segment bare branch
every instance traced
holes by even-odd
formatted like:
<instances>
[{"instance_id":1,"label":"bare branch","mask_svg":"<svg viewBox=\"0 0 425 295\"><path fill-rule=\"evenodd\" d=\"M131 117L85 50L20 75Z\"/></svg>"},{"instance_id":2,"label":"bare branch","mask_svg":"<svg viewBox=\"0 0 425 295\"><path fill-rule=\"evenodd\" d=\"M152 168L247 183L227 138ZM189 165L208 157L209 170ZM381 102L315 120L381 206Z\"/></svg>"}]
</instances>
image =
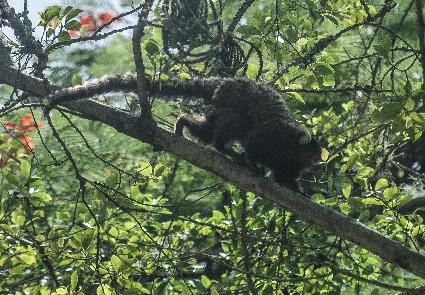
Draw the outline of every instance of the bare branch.
<instances>
[{"instance_id":1,"label":"bare branch","mask_svg":"<svg viewBox=\"0 0 425 295\"><path fill-rule=\"evenodd\" d=\"M425 90L425 34L425 24L423 14L423 5L422 0L417 0L415 1L416 7L417 20L418 28L418 36L420 48L421 56L421 60L420 58L422 69L422 78L423 80L422 89Z\"/></svg>"},{"instance_id":2,"label":"bare branch","mask_svg":"<svg viewBox=\"0 0 425 295\"><path fill-rule=\"evenodd\" d=\"M0 31L0 64L1 64L8 67L12 66L11 55L11 49L9 45L8 45L5 37L4 36L2 31ZM0 20L1 22L1 17Z\"/></svg>"},{"instance_id":3,"label":"bare branch","mask_svg":"<svg viewBox=\"0 0 425 295\"><path fill-rule=\"evenodd\" d=\"M233 18L231 23L228 28L226 33L227 35L231 35L235 29L236 27L236 26L248 9L253 3L256 0L245 0L243 4L240 7L236 14Z\"/></svg>"},{"instance_id":4,"label":"bare branch","mask_svg":"<svg viewBox=\"0 0 425 295\"><path fill-rule=\"evenodd\" d=\"M425 208L425 197L416 197L418 198L414 198L406 203L400 206L397 210L400 214L409 214L413 213L416 209L423 208Z\"/></svg>"},{"instance_id":5,"label":"bare branch","mask_svg":"<svg viewBox=\"0 0 425 295\"><path fill-rule=\"evenodd\" d=\"M152 120L152 115L150 111L150 103L149 103L145 77L145 68L142 55L141 48L141 39L144 34L144 30L146 23L148 15L151 9L153 4L153 0L145 1L143 9L139 14L137 24L133 31L133 40L132 38L134 60L136 68L137 78L137 94L139 98L139 101L142 115Z\"/></svg>"},{"instance_id":6,"label":"bare branch","mask_svg":"<svg viewBox=\"0 0 425 295\"><path fill-rule=\"evenodd\" d=\"M46 58L46 54L44 52L42 44L38 41L35 38L32 34L32 30L31 26L27 26L21 21L20 17L16 14L14 9L9 6L6 0L0 0L0 10L2 13L2 18L7 19L10 26L13 30L15 35L18 39L27 52L25 53L31 53L35 55L40 58Z\"/></svg>"}]
</instances>

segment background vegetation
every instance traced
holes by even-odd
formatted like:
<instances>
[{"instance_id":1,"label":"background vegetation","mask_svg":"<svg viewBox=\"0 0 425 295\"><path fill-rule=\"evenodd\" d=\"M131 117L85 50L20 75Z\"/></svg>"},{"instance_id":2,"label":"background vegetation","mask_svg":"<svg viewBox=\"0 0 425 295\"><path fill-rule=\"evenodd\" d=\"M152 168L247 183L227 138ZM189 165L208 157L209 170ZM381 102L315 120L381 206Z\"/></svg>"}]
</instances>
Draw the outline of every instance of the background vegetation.
<instances>
[{"instance_id":1,"label":"background vegetation","mask_svg":"<svg viewBox=\"0 0 425 295\"><path fill-rule=\"evenodd\" d=\"M338 234L338 228L331 232L281 206L250 192L228 178L229 182L185 161L185 156L162 151L153 144L143 143L130 133L74 109L71 102L60 101L46 118L42 111L56 95L38 95L24 77L0 75L0 264L0 294L398 294L423 294L425 266L415 272L403 261L411 252L399 252L399 258L385 259L386 244L375 244L366 249ZM118 12L106 1L82 1L49 7L40 13L39 23L30 24L25 12L16 12L0 0L0 25L14 29L12 34L0 34L0 63L7 74L7 66L57 87L56 91L82 88L80 98L91 98L131 114L149 115L136 105L150 92L107 88L89 95L84 92L85 82L128 73L142 72L152 86L212 76L256 79L279 90L295 117L307 126L329 153L325 161L304 174L301 184L310 200L359 221L422 257L425 253L425 202L424 187L425 157L424 112L425 67L424 26L422 1L378 1L372 0L246 1L122 1ZM177 115L183 112L203 112L209 106L207 102L181 92L177 97L151 91L149 101L156 124L170 132ZM142 68L134 63L134 31L141 28Z\"/></svg>"}]
</instances>

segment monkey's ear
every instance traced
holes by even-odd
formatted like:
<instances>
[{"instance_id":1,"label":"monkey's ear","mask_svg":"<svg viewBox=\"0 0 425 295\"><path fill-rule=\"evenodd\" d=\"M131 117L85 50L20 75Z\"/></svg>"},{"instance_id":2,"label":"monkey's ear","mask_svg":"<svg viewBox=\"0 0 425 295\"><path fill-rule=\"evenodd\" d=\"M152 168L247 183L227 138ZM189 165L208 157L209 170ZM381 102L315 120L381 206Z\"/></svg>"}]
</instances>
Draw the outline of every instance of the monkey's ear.
<instances>
[{"instance_id":1,"label":"monkey's ear","mask_svg":"<svg viewBox=\"0 0 425 295\"><path fill-rule=\"evenodd\" d=\"M301 131L297 134L298 136L298 143L303 144L307 144L311 142L312 138L310 132L307 130L299 130Z\"/></svg>"}]
</instances>

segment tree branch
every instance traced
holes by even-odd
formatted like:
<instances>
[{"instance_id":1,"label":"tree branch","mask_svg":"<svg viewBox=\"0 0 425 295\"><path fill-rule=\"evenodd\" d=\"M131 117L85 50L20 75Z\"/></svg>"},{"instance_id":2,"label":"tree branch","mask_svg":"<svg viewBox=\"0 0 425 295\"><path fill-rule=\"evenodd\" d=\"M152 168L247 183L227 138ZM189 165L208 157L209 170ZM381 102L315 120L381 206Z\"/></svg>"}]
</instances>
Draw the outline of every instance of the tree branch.
<instances>
[{"instance_id":1,"label":"tree branch","mask_svg":"<svg viewBox=\"0 0 425 295\"><path fill-rule=\"evenodd\" d=\"M416 7L417 20L418 28L418 36L420 48L421 56L421 60L420 58L422 69L422 77L423 81L422 85L422 89L425 90L425 38L425 26L423 14L423 5L422 0L417 0L415 1Z\"/></svg>"},{"instance_id":2,"label":"tree branch","mask_svg":"<svg viewBox=\"0 0 425 295\"><path fill-rule=\"evenodd\" d=\"M232 21L227 30L226 35L231 35L235 29L238 23L248 9L253 3L256 0L245 0L240 7L236 14L233 18Z\"/></svg>"},{"instance_id":3,"label":"tree branch","mask_svg":"<svg viewBox=\"0 0 425 295\"><path fill-rule=\"evenodd\" d=\"M134 60L136 69L137 79L137 93L139 100L142 115L152 120L152 115L150 111L150 105L146 86L145 71L145 66L144 66L141 48L141 39L144 34L144 30L146 23L148 15L151 9L153 4L153 0L146 1L142 10L138 16L138 21L133 31L133 36L132 41Z\"/></svg>"},{"instance_id":4,"label":"tree branch","mask_svg":"<svg viewBox=\"0 0 425 295\"><path fill-rule=\"evenodd\" d=\"M410 214L414 212L416 210L420 208L425 208L425 197L416 197L411 200L400 206L397 210L400 214Z\"/></svg>"},{"instance_id":5,"label":"tree branch","mask_svg":"<svg viewBox=\"0 0 425 295\"><path fill-rule=\"evenodd\" d=\"M20 16L16 14L14 9L10 7L6 0L0 0L0 9L2 17L9 22L10 26L13 30L15 35L25 50L30 51L24 53L31 53L35 54L39 58L45 60L47 57L46 53L44 52L42 44L38 41L35 38L32 34L32 30L31 26L27 26L21 21Z\"/></svg>"}]
</instances>

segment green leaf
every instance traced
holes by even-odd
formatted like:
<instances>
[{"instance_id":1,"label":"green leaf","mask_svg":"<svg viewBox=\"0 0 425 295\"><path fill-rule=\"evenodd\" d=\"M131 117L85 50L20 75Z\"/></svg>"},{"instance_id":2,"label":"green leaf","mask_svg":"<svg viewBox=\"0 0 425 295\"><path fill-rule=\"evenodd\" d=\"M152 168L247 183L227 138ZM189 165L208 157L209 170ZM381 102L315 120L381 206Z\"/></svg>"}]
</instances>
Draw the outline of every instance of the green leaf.
<instances>
[{"instance_id":1,"label":"green leaf","mask_svg":"<svg viewBox=\"0 0 425 295\"><path fill-rule=\"evenodd\" d=\"M63 31L58 35L58 39L60 42L64 42L70 40L71 38L68 33L67 31Z\"/></svg>"},{"instance_id":2,"label":"green leaf","mask_svg":"<svg viewBox=\"0 0 425 295\"><path fill-rule=\"evenodd\" d=\"M46 33L46 37L48 38L52 36L55 32L55 30L51 28L49 28Z\"/></svg>"},{"instance_id":3,"label":"green leaf","mask_svg":"<svg viewBox=\"0 0 425 295\"><path fill-rule=\"evenodd\" d=\"M342 213L345 213L343 214L348 215L350 213L351 207L348 203L343 203L339 205L339 207Z\"/></svg>"},{"instance_id":4,"label":"green leaf","mask_svg":"<svg viewBox=\"0 0 425 295\"><path fill-rule=\"evenodd\" d=\"M75 74L74 74L71 79L71 85L74 86L81 85L83 82L82 78L79 75Z\"/></svg>"},{"instance_id":5,"label":"green leaf","mask_svg":"<svg viewBox=\"0 0 425 295\"><path fill-rule=\"evenodd\" d=\"M410 96L412 94L412 90L413 88L411 83L409 79L406 81L405 88L405 92L406 96Z\"/></svg>"},{"instance_id":6,"label":"green leaf","mask_svg":"<svg viewBox=\"0 0 425 295\"><path fill-rule=\"evenodd\" d=\"M78 283L78 272L76 271L74 271L71 276L70 285L70 293L73 293L76 289L76 287Z\"/></svg>"},{"instance_id":7,"label":"green leaf","mask_svg":"<svg viewBox=\"0 0 425 295\"><path fill-rule=\"evenodd\" d=\"M64 10L63 8L62 15L63 16L64 16L69 13L72 9L74 7L70 6L67 6Z\"/></svg>"},{"instance_id":8,"label":"green leaf","mask_svg":"<svg viewBox=\"0 0 425 295\"><path fill-rule=\"evenodd\" d=\"M201 278L201 282L204 288L208 289L210 287L211 283L208 277L204 275L202 275Z\"/></svg>"},{"instance_id":9,"label":"green leaf","mask_svg":"<svg viewBox=\"0 0 425 295\"><path fill-rule=\"evenodd\" d=\"M160 176L164 176L167 175L170 170L167 166L159 164L160 165L156 165L154 169L154 175L158 177Z\"/></svg>"},{"instance_id":10,"label":"green leaf","mask_svg":"<svg viewBox=\"0 0 425 295\"><path fill-rule=\"evenodd\" d=\"M54 17L48 24L48 26L52 28L52 29L56 29L61 22L61 19L58 17Z\"/></svg>"},{"instance_id":11,"label":"green leaf","mask_svg":"<svg viewBox=\"0 0 425 295\"><path fill-rule=\"evenodd\" d=\"M159 78L161 81L166 81L170 80L170 76L166 75L168 74L160 73Z\"/></svg>"},{"instance_id":12,"label":"green leaf","mask_svg":"<svg viewBox=\"0 0 425 295\"><path fill-rule=\"evenodd\" d=\"M330 14L322 14L323 16L335 25L338 25L338 20L334 15Z\"/></svg>"},{"instance_id":13,"label":"green leaf","mask_svg":"<svg viewBox=\"0 0 425 295\"><path fill-rule=\"evenodd\" d=\"M388 119L386 120L392 119L401 112L402 109L399 103L389 103L382 108L381 112L383 116L383 118Z\"/></svg>"},{"instance_id":14,"label":"green leaf","mask_svg":"<svg viewBox=\"0 0 425 295\"><path fill-rule=\"evenodd\" d=\"M335 87L335 79L333 75L326 75L323 79L323 85L329 87L333 87L331 88Z\"/></svg>"},{"instance_id":15,"label":"green leaf","mask_svg":"<svg viewBox=\"0 0 425 295\"><path fill-rule=\"evenodd\" d=\"M379 44L374 45L374 48L376 52L389 62L390 61L389 56L390 50L391 52L392 41L389 35L385 35L378 43Z\"/></svg>"},{"instance_id":16,"label":"green leaf","mask_svg":"<svg viewBox=\"0 0 425 295\"><path fill-rule=\"evenodd\" d=\"M262 33L255 27L251 25L241 25L235 30L238 32L242 34L249 35L258 35Z\"/></svg>"},{"instance_id":17,"label":"green leaf","mask_svg":"<svg viewBox=\"0 0 425 295\"><path fill-rule=\"evenodd\" d=\"M385 200L389 200L390 199L398 192L398 188L396 187L389 187L391 188L386 188L384 191L383 195L385 199Z\"/></svg>"},{"instance_id":18,"label":"green leaf","mask_svg":"<svg viewBox=\"0 0 425 295\"><path fill-rule=\"evenodd\" d=\"M96 291L96 295L112 295L116 293L112 291L114 290L109 286L105 284L102 285L97 287Z\"/></svg>"},{"instance_id":19,"label":"green leaf","mask_svg":"<svg viewBox=\"0 0 425 295\"><path fill-rule=\"evenodd\" d=\"M49 194L41 192L37 192L33 194L33 196L45 203L51 202L52 198Z\"/></svg>"},{"instance_id":20,"label":"green leaf","mask_svg":"<svg viewBox=\"0 0 425 295\"><path fill-rule=\"evenodd\" d=\"M143 159L140 163L139 169L138 170L141 175L147 177L152 175L152 171L151 162L147 159Z\"/></svg>"},{"instance_id":21,"label":"green leaf","mask_svg":"<svg viewBox=\"0 0 425 295\"><path fill-rule=\"evenodd\" d=\"M296 43L296 45L301 46L299 47L306 45L308 40L305 38L300 38Z\"/></svg>"},{"instance_id":22,"label":"green leaf","mask_svg":"<svg viewBox=\"0 0 425 295\"><path fill-rule=\"evenodd\" d=\"M84 11L82 10L77 8L73 8L67 15L65 19L66 24L69 20L70 20L78 15L82 12Z\"/></svg>"},{"instance_id":23,"label":"green leaf","mask_svg":"<svg viewBox=\"0 0 425 295\"><path fill-rule=\"evenodd\" d=\"M191 77L192 76L188 73L186 72L180 72L177 76L182 79L190 79Z\"/></svg>"},{"instance_id":24,"label":"green leaf","mask_svg":"<svg viewBox=\"0 0 425 295\"><path fill-rule=\"evenodd\" d=\"M21 254L18 256L25 264L29 265L32 265L36 263L36 258L35 256L30 254L27 254L23 253L25 254Z\"/></svg>"},{"instance_id":25,"label":"green leaf","mask_svg":"<svg viewBox=\"0 0 425 295\"><path fill-rule=\"evenodd\" d=\"M201 234L205 236L209 235L212 231L210 228L211 227L206 226L204 227L202 227L200 231Z\"/></svg>"},{"instance_id":26,"label":"green leaf","mask_svg":"<svg viewBox=\"0 0 425 295\"><path fill-rule=\"evenodd\" d=\"M142 46L143 50L144 48L145 50L149 56L153 56L159 54L159 48L155 41L151 39L150 39L143 41Z\"/></svg>"},{"instance_id":27,"label":"green leaf","mask_svg":"<svg viewBox=\"0 0 425 295\"><path fill-rule=\"evenodd\" d=\"M224 220L225 218L224 214L220 211L216 210L213 210L213 214L212 215L214 219L220 220Z\"/></svg>"},{"instance_id":28,"label":"green leaf","mask_svg":"<svg viewBox=\"0 0 425 295\"><path fill-rule=\"evenodd\" d=\"M19 226L23 226L25 223L25 216L23 216L20 212L16 211L13 211L11 214L11 219L12 223L13 223Z\"/></svg>"},{"instance_id":29,"label":"green leaf","mask_svg":"<svg viewBox=\"0 0 425 295\"><path fill-rule=\"evenodd\" d=\"M300 94L301 93L295 92L288 92L288 94L290 94L294 96L296 100L303 104L305 104L305 102L303 98Z\"/></svg>"},{"instance_id":30,"label":"green leaf","mask_svg":"<svg viewBox=\"0 0 425 295\"><path fill-rule=\"evenodd\" d=\"M374 169L370 167L363 167L358 170L357 175L361 177L366 177L370 175L374 172Z\"/></svg>"},{"instance_id":31,"label":"green leaf","mask_svg":"<svg viewBox=\"0 0 425 295\"><path fill-rule=\"evenodd\" d=\"M375 189L376 191L384 188L388 187L389 184L387 179L380 179L376 182L375 187Z\"/></svg>"},{"instance_id":32,"label":"green leaf","mask_svg":"<svg viewBox=\"0 0 425 295\"><path fill-rule=\"evenodd\" d=\"M8 225L4 224L0 224L0 228L2 229L9 234L10 234L14 235L15 233L15 229Z\"/></svg>"},{"instance_id":33,"label":"green leaf","mask_svg":"<svg viewBox=\"0 0 425 295\"><path fill-rule=\"evenodd\" d=\"M76 30L76 31L80 30L81 26L80 22L76 20L72 20L66 24L65 27L68 30Z\"/></svg>"},{"instance_id":34,"label":"green leaf","mask_svg":"<svg viewBox=\"0 0 425 295\"><path fill-rule=\"evenodd\" d=\"M55 294L58 295L68 295L67 289L63 287L59 287L61 288L57 288L55 291Z\"/></svg>"},{"instance_id":35,"label":"green leaf","mask_svg":"<svg viewBox=\"0 0 425 295\"><path fill-rule=\"evenodd\" d=\"M365 263L368 265L373 265L377 266L381 263L375 258L376 257L370 256L366 259Z\"/></svg>"},{"instance_id":36,"label":"green leaf","mask_svg":"<svg viewBox=\"0 0 425 295\"><path fill-rule=\"evenodd\" d=\"M95 231L91 229L90 229L86 231L81 235L81 240L80 238L82 248L85 249L87 249L91 244L95 238L94 235L95 235Z\"/></svg>"},{"instance_id":37,"label":"green leaf","mask_svg":"<svg viewBox=\"0 0 425 295\"><path fill-rule=\"evenodd\" d=\"M413 112L409 114L410 118L416 122L417 123L421 124L425 122L425 113L419 113Z\"/></svg>"},{"instance_id":38,"label":"green leaf","mask_svg":"<svg viewBox=\"0 0 425 295\"><path fill-rule=\"evenodd\" d=\"M45 25L50 22L53 18L58 17L61 10L61 6L55 5L51 6L50 6L43 11L37 13L40 15L41 22L44 26Z\"/></svg>"},{"instance_id":39,"label":"green leaf","mask_svg":"<svg viewBox=\"0 0 425 295\"><path fill-rule=\"evenodd\" d=\"M414 110L415 106L415 101L413 99L409 98L408 98L405 104L405 107L409 112Z\"/></svg>"},{"instance_id":40,"label":"green leaf","mask_svg":"<svg viewBox=\"0 0 425 295\"><path fill-rule=\"evenodd\" d=\"M258 70L259 70L257 65L252 63L248 63L246 74L248 78L254 79L257 75L258 74Z\"/></svg>"},{"instance_id":41,"label":"green leaf","mask_svg":"<svg viewBox=\"0 0 425 295\"><path fill-rule=\"evenodd\" d=\"M377 205L381 206L385 204L381 201L375 198L371 198L373 197L369 198L362 199L362 203L366 204L367 205Z\"/></svg>"},{"instance_id":42,"label":"green leaf","mask_svg":"<svg viewBox=\"0 0 425 295\"><path fill-rule=\"evenodd\" d=\"M20 162L20 169L23 176L27 179L30 177L31 167L30 163L23 159L21 159Z\"/></svg>"},{"instance_id":43,"label":"green leaf","mask_svg":"<svg viewBox=\"0 0 425 295\"><path fill-rule=\"evenodd\" d=\"M351 185L347 185L343 187L342 190L342 194L343 192L344 197L348 199L350 195L352 190L352 186Z\"/></svg>"},{"instance_id":44,"label":"green leaf","mask_svg":"<svg viewBox=\"0 0 425 295\"><path fill-rule=\"evenodd\" d=\"M123 262L122 261L120 258L115 255L114 254L111 258L111 262L115 271L118 273L119 272Z\"/></svg>"},{"instance_id":45,"label":"green leaf","mask_svg":"<svg viewBox=\"0 0 425 295\"><path fill-rule=\"evenodd\" d=\"M419 226L417 226L412 230L411 235L413 237L417 236L419 232L421 227Z\"/></svg>"},{"instance_id":46,"label":"green leaf","mask_svg":"<svg viewBox=\"0 0 425 295\"><path fill-rule=\"evenodd\" d=\"M159 42L160 45L162 42L162 28L153 28L152 31L153 37L155 41Z\"/></svg>"},{"instance_id":47,"label":"green leaf","mask_svg":"<svg viewBox=\"0 0 425 295\"><path fill-rule=\"evenodd\" d=\"M35 236L35 240L39 242L44 242L46 239L44 235L38 234L40 235Z\"/></svg>"},{"instance_id":48,"label":"green leaf","mask_svg":"<svg viewBox=\"0 0 425 295\"><path fill-rule=\"evenodd\" d=\"M325 77L329 75L333 75L335 73L335 69L329 64L324 62L316 62L314 70L316 74L317 74Z\"/></svg>"}]
</instances>

